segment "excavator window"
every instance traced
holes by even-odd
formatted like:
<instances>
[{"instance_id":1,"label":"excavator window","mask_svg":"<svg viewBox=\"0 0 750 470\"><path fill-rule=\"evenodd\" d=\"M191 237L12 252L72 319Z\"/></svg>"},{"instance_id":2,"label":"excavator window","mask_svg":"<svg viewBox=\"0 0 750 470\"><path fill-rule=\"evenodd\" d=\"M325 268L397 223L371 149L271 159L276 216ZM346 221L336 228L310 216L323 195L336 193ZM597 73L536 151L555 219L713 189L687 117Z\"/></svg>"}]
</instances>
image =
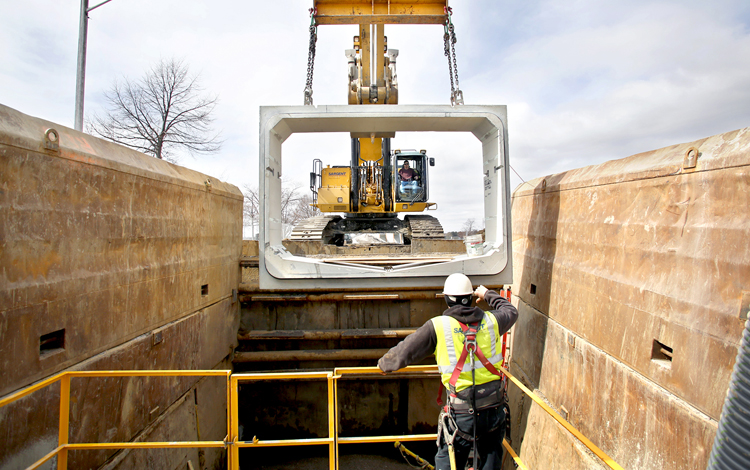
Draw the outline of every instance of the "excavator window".
<instances>
[{"instance_id":1,"label":"excavator window","mask_svg":"<svg viewBox=\"0 0 750 470\"><path fill-rule=\"evenodd\" d=\"M397 162L398 166L396 172L397 188L397 202L403 202L407 201L416 202L426 201L427 191L426 193L425 166L425 159L424 155L418 155L408 156L398 155Z\"/></svg>"}]
</instances>

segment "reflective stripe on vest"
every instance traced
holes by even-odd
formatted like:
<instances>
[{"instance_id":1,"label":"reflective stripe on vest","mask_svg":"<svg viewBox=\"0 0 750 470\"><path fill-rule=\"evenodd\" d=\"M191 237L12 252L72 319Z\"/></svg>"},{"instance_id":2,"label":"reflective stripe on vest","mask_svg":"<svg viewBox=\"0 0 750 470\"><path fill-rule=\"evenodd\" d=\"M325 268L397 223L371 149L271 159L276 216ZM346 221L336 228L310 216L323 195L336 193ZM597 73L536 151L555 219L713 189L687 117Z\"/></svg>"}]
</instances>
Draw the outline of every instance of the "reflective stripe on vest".
<instances>
[{"instance_id":1,"label":"reflective stripe on vest","mask_svg":"<svg viewBox=\"0 0 750 470\"><path fill-rule=\"evenodd\" d=\"M464 346L464 335L460 322L449 316L440 316L432 319L437 338L437 343L435 352L436 360L444 386L450 390L449 384L450 378L455 368ZM502 364L503 358L501 353L498 349L498 341L500 337L498 321L492 314L486 311L477 332L477 343L479 348L485 355L491 364ZM483 384L500 378L493 374L475 357L474 365L467 360L458 378L456 385L456 391L460 391L472 385L471 370L476 369L475 376L476 384Z\"/></svg>"}]
</instances>

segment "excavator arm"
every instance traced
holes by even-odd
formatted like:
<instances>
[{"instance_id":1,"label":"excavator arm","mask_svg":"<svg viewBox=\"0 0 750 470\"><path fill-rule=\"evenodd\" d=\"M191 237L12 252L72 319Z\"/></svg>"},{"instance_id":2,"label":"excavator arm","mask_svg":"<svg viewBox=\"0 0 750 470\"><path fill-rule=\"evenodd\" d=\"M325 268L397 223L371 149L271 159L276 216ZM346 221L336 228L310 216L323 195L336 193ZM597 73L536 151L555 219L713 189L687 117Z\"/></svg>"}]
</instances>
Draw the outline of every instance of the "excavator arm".
<instances>
[{"instance_id":1,"label":"excavator arm","mask_svg":"<svg viewBox=\"0 0 750 470\"><path fill-rule=\"evenodd\" d=\"M351 0L347 1L327 0L314 0L314 6L311 10L314 25L358 25L359 31L353 42L353 48L346 50L349 67L348 104L398 104L398 87L396 71L396 61L398 50L388 48L384 29L386 24L447 24L449 17L448 1L416 2L412 0Z\"/></svg>"}]
</instances>

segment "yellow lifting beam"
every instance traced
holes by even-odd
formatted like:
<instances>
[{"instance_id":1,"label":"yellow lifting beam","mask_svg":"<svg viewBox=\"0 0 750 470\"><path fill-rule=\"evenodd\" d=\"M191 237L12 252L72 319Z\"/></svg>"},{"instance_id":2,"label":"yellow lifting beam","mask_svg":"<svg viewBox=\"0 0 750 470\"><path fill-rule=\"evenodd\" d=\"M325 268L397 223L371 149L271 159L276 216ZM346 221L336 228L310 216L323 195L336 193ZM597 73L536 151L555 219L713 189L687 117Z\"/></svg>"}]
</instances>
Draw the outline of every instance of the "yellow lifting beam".
<instances>
[{"instance_id":1,"label":"yellow lifting beam","mask_svg":"<svg viewBox=\"0 0 750 470\"><path fill-rule=\"evenodd\" d=\"M422 2L410 0L352 0L348 1L328 0L315 0L314 4L316 20L319 25L372 24L444 24L446 17L445 9L448 5L448 1L426 1Z\"/></svg>"}]
</instances>

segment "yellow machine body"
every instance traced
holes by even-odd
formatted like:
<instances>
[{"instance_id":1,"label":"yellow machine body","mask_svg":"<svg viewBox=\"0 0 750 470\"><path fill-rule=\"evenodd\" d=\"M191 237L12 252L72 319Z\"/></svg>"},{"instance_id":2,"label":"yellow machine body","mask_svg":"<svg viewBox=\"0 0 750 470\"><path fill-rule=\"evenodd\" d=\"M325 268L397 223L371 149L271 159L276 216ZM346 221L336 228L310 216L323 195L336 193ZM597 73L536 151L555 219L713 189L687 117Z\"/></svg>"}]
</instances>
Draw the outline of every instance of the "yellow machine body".
<instances>
[{"instance_id":1,"label":"yellow machine body","mask_svg":"<svg viewBox=\"0 0 750 470\"><path fill-rule=\"evenodd\" d=\"M321 179L321 186L318 192L318 201L316 206L320 211L325 213L336 212L351 212L350 190L351 172L351 167L337 167L331 168L329 167L322 170Z\"/></svg>"},{"instance_id":2,"label":"yellow machine body","mask_svg":"<svg viewBox=\"0 0 750 470\"><path fill-rule=\"evenodd\" d=\"M398 49L389 49L385 29L385 24L428 24L445 25L447 16L447 1L372 0L356 0L344 2L337 0L314 0L314 25L345 24L357 25L358 29L351 48L345 51L348 63L348 104L353 105L398 105L398 82L396 68ZM377 220L380 213L386 218L395 218L396 213L416 213L436 208L436 204L427 201L428 176L426 170L421 175L421 195L412 189L399 191L400 179L394 156L390 151L390 140L395 132L366 131L350 132L352 143L352 158L348 167L322 168L321 159L314 160L310 188L313 193L313 206L324 214L343 213L350 219ZM300 225L300 239L310 240L310 235L305 231L315 224L325 222L320 220L314 223L305 221ZM371 231L378 222L369 226L365 223L359 226L360 230ZM439 225L436 220L432 227Z\"/></svg>"}]
</instances>

